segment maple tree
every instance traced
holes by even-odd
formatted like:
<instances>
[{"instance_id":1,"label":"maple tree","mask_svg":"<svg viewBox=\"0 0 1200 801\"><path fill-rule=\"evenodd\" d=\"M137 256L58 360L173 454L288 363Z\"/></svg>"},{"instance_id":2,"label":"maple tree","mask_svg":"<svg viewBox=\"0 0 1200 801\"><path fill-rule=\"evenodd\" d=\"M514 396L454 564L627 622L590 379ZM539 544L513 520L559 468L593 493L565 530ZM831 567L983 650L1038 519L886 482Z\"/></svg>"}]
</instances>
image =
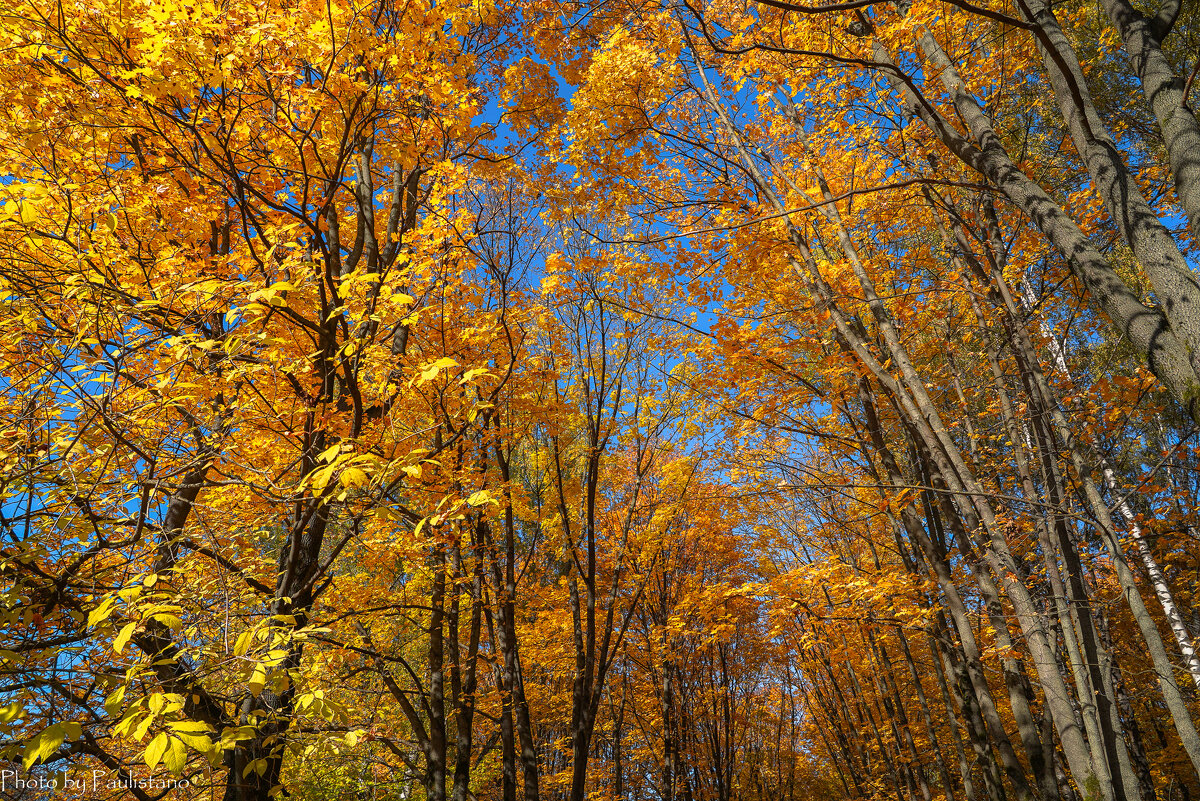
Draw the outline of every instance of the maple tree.
<instances>
[{"instance_id":1,"label":"maple tree","mask_svg":"<svg viewBox=\"0 0 1200 801\"><path fill-rule=\"evenodd\" d=\"M5 780L34 779L92 798L754 801L884 797L908 801L1171 801L1200 793L1197 512L1200 399L1200 127L1192 103L1200 20L1194 3L976 1L444 2L360 1L18 3L2 13L0 147L8 166L0 197L0 714Z\"/></svg>"}]
</instances>

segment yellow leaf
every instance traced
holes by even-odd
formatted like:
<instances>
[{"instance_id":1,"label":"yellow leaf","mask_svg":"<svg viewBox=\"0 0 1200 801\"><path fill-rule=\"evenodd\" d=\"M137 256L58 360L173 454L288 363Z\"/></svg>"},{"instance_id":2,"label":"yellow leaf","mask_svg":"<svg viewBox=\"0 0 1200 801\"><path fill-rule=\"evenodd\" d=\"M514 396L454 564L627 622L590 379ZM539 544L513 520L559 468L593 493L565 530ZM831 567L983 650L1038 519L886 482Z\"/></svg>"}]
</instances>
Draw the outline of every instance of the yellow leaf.
<instances>
[{"instance_id":1,"label":"yellow leaf","mask_svg":"<svg viewBox=\"0 0 1200 801\"><path fill-rule=\"evenodd\" d=\"M165 733L159 732L151 741L147 747L144 756L147 766L153 769L159 764L169 745L170 739Z\"/></svg>"},{"instance_id":2,"label":"yellow leaf","mask_svg":"<svg viewBox=\"0 0 1200 801\"><path fill-rule=\"evenodd\" d=\"M177 774L181 773L186 764L186 746L180 739L170 738L169 747L164 757L163 761L168 770L173 774Z\"/></svg>"},{"instance_id":3,"label":"yellow leaf","mask_svg":"<svg viewBox=\"0 0 1200 801\"><path fill-rule=\"evenodd\" d=\"M33 738L25 745L23 763L26 770L36 763L42 761L54 753L66 738L66 732L63 724L54 724Z\"/></svg>"},{"instance_id":4,"label":"yellow leaf","mask_svg":"<svg viewBox=\"0 0 1200 801\"><path fill-rule=\"evenodd\" d=\"M267 675L265 667L261 664L255 666L247 685L252 695L256 697L261 693L265 686Z\"/></svg>"},{"instance_id":5,"label":"yellow leaf","mask_svg":"<svg viewBox=\"0 0 1200 801\"><path fill-rule=\"evenodd\" d=\"M329 465L313 474L312 484L313 488L319 491L324 489L332 475L334 469L334 465Z\"/></svg>"},{"instance_id":6,"label":"yellow leaf","mask_svg":"<svg viewBox=\"0 0 1200 801\"><path fill-rule=\"evenodd\" d=\"M88 617L87 624L88 627L93 627L107 619L111 614L117 602L116 597L107 596L101 604L90 612Z\"/></svg>"},{"instance_id":7,"label":"yellow leaf","mask_svg":"<svg viewBox=\"0 0 1200 801\"><path fill-rule=\"evenodd\" d=\"M126 693L126 686L122 685L112 692L104 701L104 709L111 715L115 715L120 708Z\"/></svg>"},{"instance_id":8,"label":"yellow leaf","mask_svg":"<svg viewBox=\"0 0 1200 801\"><path fill-rule=\"evenodd\" d=\"M468 505L473 506L480 506L486 503L491 503L498 506L499 502L493 498L491 492L487 490L481 490L472 494L467 500Z\"/></svg>"},{"instance_id":9,"label":"yellow leaf","mask_svg":"<svg viewBox=\"0 0 1200 801\"><path fill-rule=\"evenodd\" d=\"M152 713L146 716L137 726L133 733L133 738L139 742L144 738L149 728L157 717Z\"/></svg>"},{"instance_id":10,"label":"yellow leaf","mask_svg":"<svg viewBox=\"0 0 1200 801\"><path fill-rule=\"evenodd\" d=\"M162 623L172 630L177 629L182 626L182 620L176 615L164 612L153 614L152 619Z\"/></svg>"},{"instance_id":11,"label":"yellow leaf","mask_svg":"<svg viewBox=\"0 0 1200 801\"><path fill-rule=\"evenodd\" d=\"M176 721L168 724L173 731L190 733L201 732L208 732L212 731L211 727L206 723L202 721Z\"/></svg>"},{"instance_id":12,"label":"yellow leaf","mask_svg":"<svg viewBox=\"0 0 1200 801\"><path fill-rule=\"evenodd\" d=\"M486 368L472 368L464 373L459 382L465 384L472 381L476 378L480 376L489 374Z\"/></svg>"},{"instance_id":13,"label":"yellow leaf","mask_svg":"<svg viewBox=\"0 0 1200 801\"><path fill-rule=\"evenodd\" d=\"M137 623L131 622L124 626L114 641L113 647L115 652L120 654L130 639Z\"/></svg>"},{"instance_id":14,"label":"yellow leaf","mask_svg":"<svg viewBox=\"0 0 1200 801\"><path fill-rule=\"evenodd\" d=\"M213 750L213 741L207 736L184 732L179 733L179 739L199 752L207 754Z\"/></svg>"},{"instance_id":15,"label":"yellow leaf","mask_svg":"<svg viewBox=\"0 0 1200 801\"><path fill-rule=\"evenodd\" d=\"M235 642L233 651L235 655L240 657L245 655L249 649L254 637L254 630L249 630L239 635Z\"/></svg>"},{"instance_id":16,"label":"yellow leaf","mask_svg":"<svg viewBox=\"0 0 1200 801\"><path fill-rule=\"evenodd\" d=\"M36 221L38 214L38 207L30 201L25 201L20 206L20 218L22 223L26 225L31 225Z\"/></svg>"},{"instance_id":17,"label":"yellow leaf","mask_svg":"<svg viewBox=\"0 0 1200 801\"><path fill-rule=\"evenodd\" d=\"M420 385L426 383L435 379L442 369L457 366L458 362L452 358L448 357L443 357L430 365L422 371L419 381Z\"/></svg>"},{"instance_id":18,"label":"yellow leaf","mask_svg":"<svg viewBox=\"0 0 1200 801\"><path fill-rule=\"evenodd\" d=\"M360 487L364 486L369 482L366 473L359 468L351 467L344 471L340 478L341 484L346 487Z\"/></svg>"},{"instance_id":19,"label":"yellow leaf","mask_svg":"<svg viewBox=\"0 0 1200 801\"><path fill-rule=\"evenodd\" d=\"M0 724L8 724L24 715L24 708L20 702L14 701L4 706L0 706Z\"/></svg>"}]
</instances>

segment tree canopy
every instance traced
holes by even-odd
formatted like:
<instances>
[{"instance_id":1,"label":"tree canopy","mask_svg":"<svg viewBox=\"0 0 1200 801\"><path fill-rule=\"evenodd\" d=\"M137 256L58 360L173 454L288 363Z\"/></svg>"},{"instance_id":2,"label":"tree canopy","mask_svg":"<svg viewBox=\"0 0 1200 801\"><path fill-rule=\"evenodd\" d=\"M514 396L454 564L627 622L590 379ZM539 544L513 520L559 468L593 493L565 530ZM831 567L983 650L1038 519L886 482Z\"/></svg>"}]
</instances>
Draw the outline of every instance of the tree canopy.
<instances>
[{"instance_id":1,"label":"tree canopy","mask_svg":"<svg viewBox=\"0 0 1200 801\"><path fill-rule=\"evenodd\" d=\"M1190 801L1200 794L1200 138L1200 7L1192 0L819 0L405 0L49 0L13 0L0 18L0 625L0 790L14 798L473 801Z\"/></svg>"}]
</instances>

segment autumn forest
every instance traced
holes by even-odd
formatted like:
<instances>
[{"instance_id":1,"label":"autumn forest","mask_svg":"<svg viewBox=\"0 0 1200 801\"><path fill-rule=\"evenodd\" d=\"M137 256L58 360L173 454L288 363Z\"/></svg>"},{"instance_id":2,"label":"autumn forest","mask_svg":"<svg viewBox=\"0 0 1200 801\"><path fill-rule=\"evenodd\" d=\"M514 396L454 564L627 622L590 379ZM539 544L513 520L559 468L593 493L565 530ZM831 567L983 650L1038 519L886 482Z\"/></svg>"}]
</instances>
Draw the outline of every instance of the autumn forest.
<instances>
[{"instance_id":1,"label":"autumn forest","mask_svg":"<svg viewBox=\"0 0 1200 801\"><path fill-rule=\"evenodd\" d=\"M1166 0L10 0L0 21L0 797L225 801L1200 801L1200 1Z\"/></svg>"}]
</instances>

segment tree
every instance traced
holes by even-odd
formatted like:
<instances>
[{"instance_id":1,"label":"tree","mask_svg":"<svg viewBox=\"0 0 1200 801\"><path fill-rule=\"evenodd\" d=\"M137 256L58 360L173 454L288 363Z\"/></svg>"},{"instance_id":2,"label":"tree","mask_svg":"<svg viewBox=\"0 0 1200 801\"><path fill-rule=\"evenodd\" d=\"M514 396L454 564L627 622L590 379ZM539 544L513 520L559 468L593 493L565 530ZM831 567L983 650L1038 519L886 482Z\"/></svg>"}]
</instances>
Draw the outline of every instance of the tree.
<instances>
[{"instance_id":1,"label":"tree","mask_svg":"<svg viewBox=\"0 0 1200 801\"><path fill-rule=\"evenodd\" d=\"M1200 792L1196 638L1197 222L1194 9L1171 3L1147 13L1127 4L969 3L406 3L170 4L16 5L5 14L0 147L12 168L0 191L0 577L0 713L12 775L90 777L84 797L498 799L745 801L894 797L902 801L1171 801Z\"/></svg>"}]
</instances>

